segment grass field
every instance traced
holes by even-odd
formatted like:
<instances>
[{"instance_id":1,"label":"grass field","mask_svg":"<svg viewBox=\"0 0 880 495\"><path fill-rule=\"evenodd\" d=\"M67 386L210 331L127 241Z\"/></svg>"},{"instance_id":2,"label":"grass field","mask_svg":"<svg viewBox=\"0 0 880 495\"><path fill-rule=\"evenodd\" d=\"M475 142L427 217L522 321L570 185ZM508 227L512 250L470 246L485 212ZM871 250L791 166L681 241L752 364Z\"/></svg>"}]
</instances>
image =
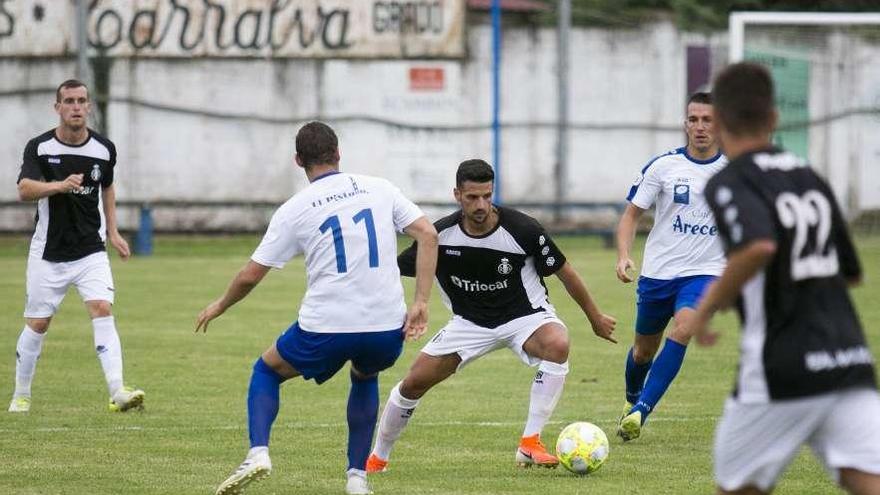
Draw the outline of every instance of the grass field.
<instances>
[{"instance_id":1,"label":"grass field","mask_svg":"<svg viewBox=\"0 0 880 495\"><path fill-rule=\"evenodd\" d=\"M108 413L106 389L93 349L91 325L75 291L70 292L46 340L33 387L34 403L29 415L0 414L0 494L209 494L238 465L247 449L245 409L246 389L253 361L295 318L305 279L300 260L270 275L248 298L211 325L208 335L192 335L196 313L222 290L259 241L256 236L230 238L157 238L153 257L113 262L117 293L115 312L125 354L126 381L147 392L146 411L121 415ZM623 361L632 338L635 287L619 284L613 276L614 253L595 239L561 238L558 242L585 279L603 310L618 317L618 346L594 337L586 322L555 278L548 280L552 300L572 333L571 370L564 395L543 437L551 444L564 424L581 419L599 424L612 439L609 463L595 474L581 479L562 470L517 470L512 456L524 423L532 372L507 351L493 353L427 394L393 453L390 472L370 477L376 494L691 494L712 492L711 447L715 423L734 380L738 334L732 315L715 321L725 331L719 346L710 350L691 347L681 374L650 420L640 440L624 445L613 436L615 419L623 402ZM294 381L283 386L281 411L272 436L273 475L250 491L255 494L344 494L347 374L343 372L320 388L310 382ZM0 399L4 410L12 391L15 343L21 329L27 238L1 238L0 247ZM876 356L880 345L880 238L863 238L858 241L866 272L866 285L853 293ZM836 493L819 464L804 452L784 475L776 494ZM400 361L379 380L383 404L390 388L402 377L421 345L410 343ZM434 292L431 327L437 330L449 316Z\"/></svg>"}]
</instances>

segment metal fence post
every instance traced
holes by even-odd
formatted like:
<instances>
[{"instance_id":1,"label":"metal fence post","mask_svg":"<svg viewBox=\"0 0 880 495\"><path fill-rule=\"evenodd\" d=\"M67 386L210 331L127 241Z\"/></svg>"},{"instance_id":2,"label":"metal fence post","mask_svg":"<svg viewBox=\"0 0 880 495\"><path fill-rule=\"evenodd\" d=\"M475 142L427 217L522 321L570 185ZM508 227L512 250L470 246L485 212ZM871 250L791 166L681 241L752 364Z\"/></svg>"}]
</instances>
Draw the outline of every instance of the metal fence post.
<instances>
[{"instance_id":1,"label":"metal fence post","mask_svg":"<svg viewBox=\"0 0 880 495\"><path fill-rule=\"evenodd\" d=\"M136 255L149 256L152 254L153 246L153 227L152 210L148 203L144 203L140 209L140 215L139 226L136 234L134 252Z\"/></svg>"}]
</instances>

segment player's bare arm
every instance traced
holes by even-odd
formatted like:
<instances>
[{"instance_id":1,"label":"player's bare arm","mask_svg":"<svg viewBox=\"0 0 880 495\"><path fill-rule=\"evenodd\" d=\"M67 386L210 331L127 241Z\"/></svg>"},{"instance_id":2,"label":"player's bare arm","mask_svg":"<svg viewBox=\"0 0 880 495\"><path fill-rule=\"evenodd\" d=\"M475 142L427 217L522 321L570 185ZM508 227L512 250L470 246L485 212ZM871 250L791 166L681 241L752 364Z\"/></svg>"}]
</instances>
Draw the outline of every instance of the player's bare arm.
<instances>
[{"instance_id":1,"label":"player's bare arm","mask_svg":"<svg viewBox=\"0 0 880 495\"><path fill-rule=\"evenodd\" d=\"M111 183L110 187L102 188L102 203L104 212L108 239L123 261L127 260L130 256L130 250L127 241L120 235L117 225L115 189Z\"/></svg>"},{"instance_id":2,"label":"player's bare arm","mask_svg":"<svg viewBox=\"0 0 880 495\"><path fill-rule=\"evenodd\" d=\"M617 248L618 258L616 268L616 274L618 279L622 282L627 283L631 283L634 279L630 272L635 270L635 264L631 258L630 254L638 223L645 210L628 203L622 215L616 231Z\"/></svg>"},{"instance_id":3,"label":"player's bare arm","mask_svg":"<svg viewBox=\"0 0 880 495\"><path fill-rule=\"evenodd\" d=\"M37 200L57 194L70 193L80 191L83 179L83 174L72 174L62 181L58 181L46 182L24 178L18 184L18 192L20 201L28 202Z\"/></svg>"},{"instance_id":4,"label":"player's bare arm","mask_svg":"<svg viewBox=\"0 0 880 495\"><path fill-rule=\"evenodd\" d=\"M616 344L617 340L612 336L616 325L616 319L609 315L603 314L593 300L583 281L577 272L567 261L556 273L568 293L572 298L581 308L588 319L594 332L597 336Z\"/></svg>"},{"instance_id":5,"label":"player's bare arm","mask_svg":"<svg viewBox=\"0 0 880 495\"><path fill-rule=\"evenodd\" d=\"M238 302L248 295L254 287L256 287L271 268L252 261L249 261L238 273L233 279L223 296L211 303L199 313L195 330L196 334L200 331L207 332L209 322L221 315L230 307Z\"/></svg>"},{"instance_id":6,"label":"player's bare arm","mask_svg":"<svg viewBox=\"0 0 880 495\"><path fill-rule=\"evenodd\" d=\"M417 243L416 268L416 283L415 296L413 302L408 309L404 329L407 340L417 339L426 332L428 319L428 303L437 265L438 241L438 236L435 226L425 217L421 217L404 229L405 233L414 239Z\"/></svg>"},{"instance_id":7,"label":"player's bare arm","mask_svg":"<svg viewBox=\"0 0 880 495\"><path fill-rule=\"evenodd\" d=\"M743 286L772 260L776 252L776 242L768 239L754 240L742 248L729 254L726 268L722 274L708 289L698 307L695 315L691 322L690 335L694 335L698 344L702 346L712 346L717 340L719 334L708 329L708 324L715 312L731 307L735 302Z\"/></svg>"}]
</instances>

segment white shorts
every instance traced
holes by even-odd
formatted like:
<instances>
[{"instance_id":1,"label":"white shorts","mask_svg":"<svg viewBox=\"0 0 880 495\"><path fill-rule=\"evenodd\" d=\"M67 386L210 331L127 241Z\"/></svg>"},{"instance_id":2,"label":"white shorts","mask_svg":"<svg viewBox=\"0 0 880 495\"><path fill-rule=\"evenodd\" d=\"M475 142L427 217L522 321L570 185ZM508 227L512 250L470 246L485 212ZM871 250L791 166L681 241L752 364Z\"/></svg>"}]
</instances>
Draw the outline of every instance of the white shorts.
<instances>
[{"instance_id":1,"label":"white shorts","mask_svg":"<svg viewBox=\"0 0 880 495\"><path fill-rule=\"evenodd\" d=\"M839 469L849 468L873 474L880 474L880 395L873 389L858 388L835 392L814 397L759 404L744 404L731 397L726 401L722 418L717 427L714 450L714 465L716 481L719 487L727 491L733 491L752 486L766 492L773 488L778 478L799 452L802 445L808 444L835 481L839 483Z\"/></svg>"},{"instance_id":2,"label":"white shorts","mask_svg":"<svg viewBox=\"0 0 880 495\"><path fill-rule=\"evenodd\" d=\"M70 285L75 285L83 301L102 300L114 303L114 287L108 255L102 251L71 262L50 262L36 256L29 256L27 265L26 286L26 303L24 318L46 318L54 315L63 300Z\"/></svg>"},{"instance_id":3,"label":"white shorts","mask_svg":"<svg viewBox=\"0 0 880 495\"><path fill-rule=\"evenodd\" d=\"M553 312L544 311L521 317L494 328L487 328L455 315L422 349L424 353L433 356L439 356L457 353L461 359L458 370L470 362L497 349L508 347L525 363L530 366L537 366L542 361L525 353L522 346L539 327L547 323L554 322L564 327L563 323Z\"/></svg>"}]
</instances>

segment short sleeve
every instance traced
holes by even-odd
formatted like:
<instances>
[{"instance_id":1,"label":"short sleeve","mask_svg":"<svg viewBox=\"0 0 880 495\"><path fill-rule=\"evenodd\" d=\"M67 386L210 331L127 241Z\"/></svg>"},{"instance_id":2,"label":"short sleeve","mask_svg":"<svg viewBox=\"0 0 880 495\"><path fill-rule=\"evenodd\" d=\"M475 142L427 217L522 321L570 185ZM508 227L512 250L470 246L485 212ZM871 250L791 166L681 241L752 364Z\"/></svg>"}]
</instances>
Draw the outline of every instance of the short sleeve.
<instances>
[{"instance_id":1,"label":"short sleeve","mask_svg":"<svg viewBox=\"0 0 880 495\"><path fill-rule=\"evenodd\" d=\"M393 219L395 227L399 232L403 232L404 229L421 217L425 216L419 207L403 195L403 194L396 186L390 185L393 208Z\"/></svg>"},{"instance_id":2,"label":"short sleeve","mask_svg":"<svg viewBox=\"0 0 880 495\"><path fill-rule=\"evenodd\" d=\"M531 238L531 249L529 253L534 257L536 270L541 277L547 277L557 272L565 264L566 260L565 256L540 224L535 221L534 234Z\"/></svg>"},{"instance_id":3,"label":"short sleeve","mask_svg":"<svg viewBox=\"0 0 880 495\"><path fill-rule=\"evenodd\" d=\"M414 277L416 273L416 265L417 249L418 247L417 242L413 242L410 246L398 255L397 260L398 266L401 276Z\"/></svg>"},{"instance_id":4,"label":"short sleeve","mask_svg":"<svg viewBox=\"0 0 880 495\"><path fill-rule=\"evenodd\" d=\"M756 191L736 178L715 176L711 179L706 190L706 198L713 212L719 232L728 253L733 252L756 240L777 240L776 225L774 213Z\"/></svg>"},{"instance_id":5,"label":"short sleeve","mask_svg":"<svg viewBox=\"0 0 880 495\"><path fill-rule=\"evenodd\" d=\"M653 162L651 162L641 172L634 182L626 199L637 207L645 210L652 207L657 197L662 190L662 182L659 176L657 166L652 166Z\"/></svg>"},{"instance_id":6,"label":"short sleeve","mask_svg":"<svg viewBox=\"0 0 880 495\"><path fill-rule=\"evenodd\" d=\"M840 271L843 276L848 279L857 279L862 277L862 268L859 258L847 227L847 223L843 216L835 195L833 191L823 179L817 176L822 185L822 190L830 202L832 210L832 234L831 234L838 257Z\"/></svg>"},{"instance_id":7,"label":"short sleeve","mask_svg":"<svg viewBox=\"0 0 880 495\"><path fill-rule=\"evenodd\" d=\"M108 166L105 172L102 176L101 185L104 188L108 188L113 184L114 178L114 174L117 156L115 145L111 143L109 147L110 156Z\"/></svg>"},{"instance_id":8,"label":"short sleeve","mask_svg":"<svg viewBox=\"0 0 880 495\"><path fill-rule=\"evenodd\" d=\"M285 213L285 204L273 215L266 233L261 242L251 257L253 261L261 265L276 268L282 268L291 259L302 252L296 237L296 228L292 226L290 220Z\"/></svg>"},{"instance_id":9,"label":"short sleeve","mask_svg":"<svg viewBox=\"0 0 880 495\"><path fill-rule=\"evenodd\" d=\"M32 140L26 145L23 156L20 172L17 183L24 179L28 179L40 181L46 180L45 179L39 164L37 152L37 144Z\"/></svg>"}]
</instances>

